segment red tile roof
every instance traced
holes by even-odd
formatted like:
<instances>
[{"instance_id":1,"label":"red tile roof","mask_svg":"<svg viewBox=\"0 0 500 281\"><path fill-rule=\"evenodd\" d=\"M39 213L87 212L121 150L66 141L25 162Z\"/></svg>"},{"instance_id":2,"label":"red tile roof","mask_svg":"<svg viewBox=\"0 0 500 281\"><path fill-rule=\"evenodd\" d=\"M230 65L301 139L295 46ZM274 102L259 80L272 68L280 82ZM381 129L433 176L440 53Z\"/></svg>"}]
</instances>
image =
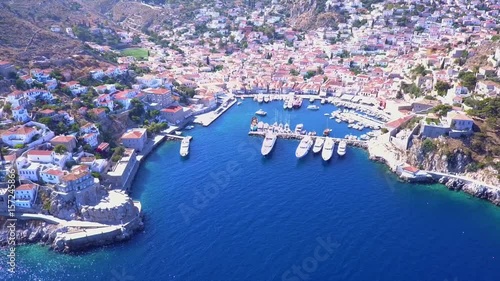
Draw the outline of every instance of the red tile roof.
<instances>
[{"instance_id":1,"label":"red tile roof","mask_svg":"<svg viewBox=\"0 0 500 281\"><path fill-rule=\"evenodd\" d=\"M162 112L171 113L175 113L183 109L182 108L181 106L170 106L166 108L161 110Z\"/></svg>"},{"instance_id":2,"label":"red tile roof","mask_svg":"<svg viewBox=\"0 0 500 281\"><path fill-rule=\"evenodd\" d=\"M54 151L46 150L31 150L27 152L28 157L29 156L47 156L52 155L52 152Z\"/></svg>"},{"instance_id":3,"label":"red tile roof","mask_svg":"<svg viewBox=\"0 0 500 281\"><path fill-rule=\"evenodd\" d=\"M34 184L23 184L19 186L16 188L16 192L18 190L24 191L23 190L25 191L28 190L32 190L37 186Z\"/></svg>"}]
</instances>

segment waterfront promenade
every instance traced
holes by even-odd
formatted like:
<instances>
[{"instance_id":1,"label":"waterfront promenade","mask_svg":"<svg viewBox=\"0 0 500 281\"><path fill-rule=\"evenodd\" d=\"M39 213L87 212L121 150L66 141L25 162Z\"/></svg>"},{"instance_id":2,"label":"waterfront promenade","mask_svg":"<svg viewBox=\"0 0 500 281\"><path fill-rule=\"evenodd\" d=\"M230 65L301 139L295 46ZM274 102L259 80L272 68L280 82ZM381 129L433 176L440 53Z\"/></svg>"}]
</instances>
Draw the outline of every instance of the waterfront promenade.
<instances>
[{"instance_id":1,"label":"waterfront promenade","mask_svg":"<svg viewBox=\"0 0 500 281\"><path fill-rule=\"evenodd\" d=\"M52 224L58 224L65 227L91 228L97 228L108 227L109 225L99 223L95 222L73 220L69 221L58 218L50 215L40 214L27 213L16 211L15 216L16 219L25 220L40 220ZM0 216L8 217L8 214L4 213L0 213Z\"/></svg>"},{"instance_id":2,"label":"waterfront promenade","mask_svg":"<svg viewBox=\"0 0 500 281\"><path fill-rule=\"evenodd\" d=\"M235 99L231 101L227 100L228 104L226 106L222 106L217 109L218 110L208 112L206 113L195 116L194 123L199 124L206 127L208 126L216 120L237 102L237 100Z\"/></svg>"}]
</instances>

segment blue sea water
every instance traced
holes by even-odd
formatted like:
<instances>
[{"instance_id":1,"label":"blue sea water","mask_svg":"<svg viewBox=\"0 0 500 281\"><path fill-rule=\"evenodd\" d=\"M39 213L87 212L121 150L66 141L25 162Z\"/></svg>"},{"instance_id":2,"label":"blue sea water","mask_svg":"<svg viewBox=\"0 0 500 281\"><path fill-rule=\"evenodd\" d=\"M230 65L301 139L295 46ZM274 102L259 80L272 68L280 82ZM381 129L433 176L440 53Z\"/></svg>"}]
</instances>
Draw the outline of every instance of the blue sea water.
<instances>
[{"instance_id":1,"label":"blue sea water","mask_svg":"<svg viewBox=\"0 0 500 281\"><path fill-rule=\"evenodd\" d=\"M292 125L303 123L306 129L321 132L329 123L323 114L334 110L334 106L324 106L318 111L298 110L284 115L280 103L258 104L247 99L241 106L235 106L208 128L197 128L189 132L193 137L189 159L180 159L178 142L165 143L149 156L141 168L133 185L132 197L142 202L145 215L145 230L127 242L73 255L65 255L52 252L45 247L34 245L17 247L17 275L6 275L6 253L2 252L0 258L0 280L45 280L292 280L500 280L500 209L487 202L459 193L451 192L439 185L421 185L401 183L382 165L369 160L365 151L349 147L346 156L340 160L336 155L330 163L323 163L320 156L309 155L300 161L293 157L298 141L279 139L270 158L262 158L260 154L261 139L247 136L250 120L256 110L263 108L269 115L261 119L274 122L275 109L282 114L278 118L289 119ZM348 133L361 133L330 121L334 136L342 137Z\"/></svg>"}]
</instances>

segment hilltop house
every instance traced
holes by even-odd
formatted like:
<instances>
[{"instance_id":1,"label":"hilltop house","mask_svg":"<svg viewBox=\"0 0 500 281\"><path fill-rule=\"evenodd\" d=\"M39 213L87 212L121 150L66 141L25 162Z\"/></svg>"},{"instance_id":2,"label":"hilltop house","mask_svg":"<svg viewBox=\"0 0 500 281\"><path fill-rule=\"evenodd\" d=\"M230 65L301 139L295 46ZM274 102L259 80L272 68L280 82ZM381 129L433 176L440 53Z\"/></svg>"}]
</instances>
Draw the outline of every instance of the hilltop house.
<instances>
[{"instance_id":1,"label":"hilltop house","mask_svg":"<svg viewBox=\"0 0 500 281\"><path fill-rule=\"evenodd\" d=\"M142 128L138 128L130 130L122 135L121 140L122 144L127 148L132 148L138 151L142 151L142 150L147 142L147 130Z\"/></svg>"},{"instance_id":2,"label":"hilltop house","mask_svg":"<svg viewBox=\"0 0 500 281\"><path fill-rule=\"evenodd\" d=\"M170 90L163 88L158 88L156 89L150 88L143 90L146 95L146 97L147 101L151 104L157 104L160 108L166 107L172 104L173 100L172 95Z\"/></svg>"},{"instance_id":3,"label":"hilltop house","mask_svg":"<svg viewBox=\"0 0 500 281\"><path fill-rule=\"evenodd\" d=\"M57 190L63 192L67 193L75 191L79 191L90 187L94 185L94 179L91 174L88 167L84 165L77 165L71 168L71 172L67 173L60 178L60 182L56 186Z\"/></svg>"},{"instance_id":4,"label":"hilltop house","mask_svg":"<svg viewBox=\"0 0 500 281\"><path fill-rule=\"evenodd\" d=\"M71 152L75 149L77 145L77 141L75 137L71 135L58 135L60 136L55 136L50 142L54 147L58 145L63 145L65 148L66 146L67 151Z\"/></svg>"},{"instance_id":5,"label":"hilltop house","mask_svg":"<svg viewBox=\"0 0 500 281\"><path fill-rule=\"evenodd\" d=\"M423 137L436 138L440 136L446 135L455 138L460 137L464 135L469 135L473 133L473 127L474 123L472 119L468 116L461 112L454 111L450 111L445 118L440 118L434 114L430 114L425 118L421 122L420 135Z\"/></svg>"},{"instance_id":6,"label":"hilltop house","mask_svg":"<svg viewBox=\"0 0 500 281\"><path fill-rule=\"evenodd\" d=\"M1 134L2 142L11 147L20 144L24 145L32 142L34 137L39 134L35 127L21 126L15 126L5 131Z\"/></svg>"},{"instance_id":7,"label":"hilltop house","mask_svg":"<svg viewBox=\"0 0 500 281\"><path fill-rule=\"evenodd\" d=\"M30 183L26 183L28 184L23 184L19 186L15 189L15 199L14 203L16 207L25 208L30 208L32 207L36 200L37 195L38 187L37 185Z\"/></svg>"}]
</instances>

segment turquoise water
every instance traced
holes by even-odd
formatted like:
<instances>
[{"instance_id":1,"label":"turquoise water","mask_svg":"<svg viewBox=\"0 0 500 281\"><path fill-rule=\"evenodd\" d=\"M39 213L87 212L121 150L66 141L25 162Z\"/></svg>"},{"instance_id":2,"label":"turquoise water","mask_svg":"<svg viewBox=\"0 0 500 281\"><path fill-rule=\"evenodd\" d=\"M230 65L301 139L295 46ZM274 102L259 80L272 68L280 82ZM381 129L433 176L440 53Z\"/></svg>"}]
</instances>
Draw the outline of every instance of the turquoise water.
<instances>
[{"instance_id":1,"label":"turquoise water","mask_svg":"<svg viewBox=\"0 0 500 281\"><path fill-rule=\"evenodd\" d=\"M267 121L274 122L274 108L283 113L280 103L259 105L247 99L241 106L235 106L208 128L197 128L188 133L194 136L189 159L180 159L178 142L165 143L157 149L142 166L134 183L132 196L142 202L145 214L145 230L127 242L76 255L61 255L36 245L19 247L17 255L18 273L7 280L291 280L500 280L500 209L487 202L459 193L451 192L439 185L428 186L400 183L383 165L369 161L364 150L348 148L346 156L341 159L335 156L330 163L323 163L320 156L309 155L298 161L294 156L297 141L279 139L270 158L262 158L259 153L262 139L247 136L250 119L258 108L268 111ZM334 106L322 106L319 111L307 111L304 106L300 111L289 112L291 124L304 123L306 129L321 132L326 126L327 121L323 114L334 110ZM330 121L334 136L342 137L351 131L346 125ZM0 260L0 277L5 274L6 257L3 251Z\"/></svg>"}]
</instances>

